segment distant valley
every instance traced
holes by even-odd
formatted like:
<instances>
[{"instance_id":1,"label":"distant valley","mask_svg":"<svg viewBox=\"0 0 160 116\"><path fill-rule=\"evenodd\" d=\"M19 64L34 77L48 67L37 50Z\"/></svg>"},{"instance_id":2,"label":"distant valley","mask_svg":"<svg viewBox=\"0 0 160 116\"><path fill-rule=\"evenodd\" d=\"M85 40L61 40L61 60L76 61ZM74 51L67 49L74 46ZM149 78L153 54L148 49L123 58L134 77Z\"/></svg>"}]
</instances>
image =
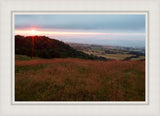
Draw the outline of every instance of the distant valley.
<instances>
[{"instance_id":1,"label":"distant valley","mask_svg":"<svg viewBox=\"0 0 160 116\"><path fill-rule=\"evenodd\" d=\"M145 60L145 48L139 48L125 47L113 46L95 45L87 44L71 43L66 43L75 49L81 51L90 55L92 55L104 57L107 59L114 60Z\"/></svg>"}]
</instances>

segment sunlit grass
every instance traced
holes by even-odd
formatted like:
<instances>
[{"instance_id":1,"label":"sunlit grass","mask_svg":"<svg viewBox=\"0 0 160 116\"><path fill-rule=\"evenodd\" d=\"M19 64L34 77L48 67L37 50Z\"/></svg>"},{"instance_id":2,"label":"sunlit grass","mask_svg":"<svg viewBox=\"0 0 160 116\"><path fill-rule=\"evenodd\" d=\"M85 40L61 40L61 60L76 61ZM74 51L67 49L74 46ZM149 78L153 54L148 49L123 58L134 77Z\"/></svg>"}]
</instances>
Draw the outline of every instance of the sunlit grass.
<instances>
[{"instance_id":1,"label":"sunlit grass","mask_svg":"<svg viewBox=\"0 0 160 116\"><path fill-rule=\"evenodd\" d=\"M134 56L136 55L128 54L103 54L103 52L99 51L95 52L97 51L93 52L89 51L90 52L86 51L88 52L84 52L88 54L92 54L100 57L101 56L107 59L118 60L123 60L128 57ZM140 59L135 58L135 60L139 60Z\"/></svg>"}]
</instances>

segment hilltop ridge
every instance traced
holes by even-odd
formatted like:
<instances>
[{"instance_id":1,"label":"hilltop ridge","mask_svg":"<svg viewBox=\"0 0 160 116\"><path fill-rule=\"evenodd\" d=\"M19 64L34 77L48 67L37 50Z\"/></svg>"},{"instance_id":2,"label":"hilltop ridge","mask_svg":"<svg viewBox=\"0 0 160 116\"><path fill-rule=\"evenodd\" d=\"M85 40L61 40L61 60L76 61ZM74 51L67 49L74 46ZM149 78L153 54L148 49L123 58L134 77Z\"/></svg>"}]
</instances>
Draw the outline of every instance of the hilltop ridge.
<instances>
[{"instance_id":1,"label":"hilltop ridge","mask_svg":"<svg viewBox=\"0 0 160 116\"><path fill-rule=\"evenodd\" d=\"M45 58L79 58L84 59L101 60L108 60L105 58L87 54L81 51L79 51L61 41L44 36L26 36L16 35L15 38L15 53L18 54L30 56L32 56L32 55L36 57ZM32 52L32 48L33 50L33 55Z\"/></svg>"}]
</instances>

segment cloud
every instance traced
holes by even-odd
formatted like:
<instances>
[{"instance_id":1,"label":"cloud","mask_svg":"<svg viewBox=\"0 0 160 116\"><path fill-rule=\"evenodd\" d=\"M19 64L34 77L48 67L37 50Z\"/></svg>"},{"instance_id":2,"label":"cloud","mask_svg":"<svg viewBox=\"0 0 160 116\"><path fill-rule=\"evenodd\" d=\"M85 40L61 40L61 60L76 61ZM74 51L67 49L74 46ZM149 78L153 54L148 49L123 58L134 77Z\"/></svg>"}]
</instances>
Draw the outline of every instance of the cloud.
<instances>
[{"instance_id":1,"label":"cloud","mask_svg":"<svg viewBox=\"0 0 160 116\"><path fill-rule=\"evenodd\" d=\"M128 15L130 14L124 15L78 15L74 14L76 15L15 15L15 34L29 35L26 33L30 33L31 29L34 29L39 33L43 35L49 36L49 37L61 40L65 42L69 42L86 43L90 44L111 45L122 46L135 47L133 46L144 47L145 45L145 15Z\"/></svg>"},{"instance_id":2,"label":"cloud","mask_svg":"<svg viewBox=\"0 0 160 116\"><path fill-rule=\"evenodd\" d=\"M103 30L128 31L138 31L145 32L145 15L16 15L15 18L15 26L17 29L24 28L29 28L33 26L41 28L47 28L66 29L85 30Z\"/></svg>"}]
</instances>

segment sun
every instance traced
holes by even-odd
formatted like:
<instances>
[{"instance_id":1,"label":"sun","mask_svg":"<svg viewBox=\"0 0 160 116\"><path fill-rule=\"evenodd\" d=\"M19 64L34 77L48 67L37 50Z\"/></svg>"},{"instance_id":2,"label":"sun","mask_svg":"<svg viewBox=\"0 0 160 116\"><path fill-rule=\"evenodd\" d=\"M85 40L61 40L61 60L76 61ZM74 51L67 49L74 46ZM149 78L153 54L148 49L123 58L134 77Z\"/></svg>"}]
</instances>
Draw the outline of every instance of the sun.
<instances>
[{"instance_id":1,"label":"sun","mask_svg":"<svg viewBox=\"0 0 160 116\"><path fill-rule=\"evenodd\" d=\"M39 33L37 31L32 29L30 32L31 35L37 35Z\"/></svg>"}]
</instances>

